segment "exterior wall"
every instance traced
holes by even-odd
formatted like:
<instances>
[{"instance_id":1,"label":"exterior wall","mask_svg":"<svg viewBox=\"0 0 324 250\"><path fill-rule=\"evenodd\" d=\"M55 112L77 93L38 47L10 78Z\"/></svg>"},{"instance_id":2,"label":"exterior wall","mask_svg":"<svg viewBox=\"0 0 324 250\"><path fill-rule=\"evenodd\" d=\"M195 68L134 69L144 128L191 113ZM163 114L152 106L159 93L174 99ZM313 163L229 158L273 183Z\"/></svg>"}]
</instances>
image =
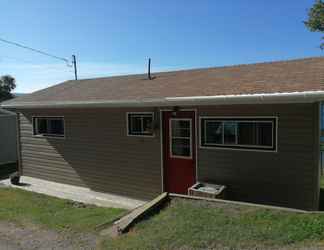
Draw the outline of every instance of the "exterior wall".
<instances>
[{"instance_id":1,"label":"exterior wall","mask_svg":"<svg viewBox=\"0 0 324 250\"><path fill-rule=\"evenodd\" d=\"M228 186L228 198L234 200L247 201L291 207L312 210L318 209L319 177L318 153L319 155L318 140L319 123L318 116L318 104L289 104L281 105L252 105L205 107L198 107L199 116L278 116L278 143L277 152L264 152L222 149L218 148L212 149L206 149L198 148L198 179L202 181L209 181Z\"/></svg>"},{"instance_id":2,"label":"exterior wall","mask_svg":"<svg viewBox=\"0 0 324 250\"><path fill-rule=\"evenodd\" d=\"M161 192L161 165L159 132L155 132L155 137L133 137L127 136L126 125L126 112L137 111L152 111L152 109L139 110L121 109L84 109L58 110L36 110L20 113L20 123L21 157L24 175L53 181L82 186L86 186L94 190L107 192L139 199L150 199L157 195ZM32 116L65 116L65 138L41 138L33 136L32 125Z\"/></svg>"},{"instance_id":3,"label":"exterior wall","mask_svg":"<svg viewBox=\"0 0 324 250\"><path fill-rule=\"evenodd\" d=\"M0 112L0 165L4 163L16 162L17 160L17 137L16 132L17 128L16 123L16 115L12 115L2 114Z\"/></svg>"},{"instance_id":4,"label":"exterior wall","mask_svg":"<svg viewBox=\"0 0 324 250\"><path fill-rule=\"evenodd\" d=\"M149 111L155 111L155 119L159 119L157 109L101 109L62 109L21 111L20 120L21 157L24 175L60 182L88 187L94 190L123 195L139 199L150 199L161 192L161 154L160 131L156 130L155 137L128 137L126 129L126 112ZM227 185L229 199L256 202L312 210L318 209L319 183L319 148L318 134L319 130L318 109L318 104L279 104L275 105L252 105L204 106L197 108L197 119L201 116L278 116L278 152L266 152L219 149L201 149L198 144L197 177L199 181L208 181ZM32 135L32 117L37 115L44 116L65 116L66 139L52 138L39 138ZM197 127L201 126L197 121ZM198 132L198 143L200 137Z\"/></svg>"}]
</instances>

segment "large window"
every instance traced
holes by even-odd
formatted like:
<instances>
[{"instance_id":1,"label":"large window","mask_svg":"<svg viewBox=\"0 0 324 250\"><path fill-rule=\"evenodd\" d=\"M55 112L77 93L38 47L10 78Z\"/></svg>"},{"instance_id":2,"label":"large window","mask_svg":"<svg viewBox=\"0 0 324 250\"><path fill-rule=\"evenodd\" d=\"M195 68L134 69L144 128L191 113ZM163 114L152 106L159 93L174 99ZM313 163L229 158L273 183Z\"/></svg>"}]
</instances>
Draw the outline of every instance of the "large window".
<instances>
[{"instance_id":1,"label":"large window","mask_svg":"<svg viewBox=\"0 0 324 250\"><path fill-rule=\"evenodd\" d=\"M34 117L33 120L33 129L34 135L42 136L55 137L64 137L65 133L64 122L64 118L62 117Z\"/></svg>"},{"instance_id":2,"label":"large window","mask_svg":"<svg viewBox=\"0 0 324 250\"><path fill-rule=\"evenodd\" d=\"M127 115L128 135L133 136L153 136L153 113L128 113Z\"/></svg>"},{"instance_id":3,"label":"large window","mask_svg":"<svg viewBox=\"0 0 324 250\"><path fill-rule=\"evenodd\" d=\"M204 147L238 148L254 149L274 151L276 150L276 118L232 118L228 119L209 117L201 117L201 146Z\"/></svg>"}]
</instances>

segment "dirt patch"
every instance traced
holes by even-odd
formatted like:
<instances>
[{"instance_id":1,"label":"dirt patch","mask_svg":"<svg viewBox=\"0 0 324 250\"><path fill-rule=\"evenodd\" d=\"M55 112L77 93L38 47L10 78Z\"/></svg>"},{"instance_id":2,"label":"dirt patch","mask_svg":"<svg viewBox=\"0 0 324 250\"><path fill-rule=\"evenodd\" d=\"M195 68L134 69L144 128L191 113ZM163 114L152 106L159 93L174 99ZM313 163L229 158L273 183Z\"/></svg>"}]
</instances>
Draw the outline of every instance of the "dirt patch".
<instances>
[{"instance_id":1,"label":"dirt patch","mask_svg":"<svg viewBox=\"0 0 324 250\"><path fill-rule=\"evenodd\" d=\"M52 249L59 250L64 249L68 250L81 249L96 249L96 242L97 238L96 235L91 234L87 234L66 232L61 232L61 233L51 230L38 227L34 225L23 226L19 226L15 224L11 223L5 222L0 221L0 249L17 250L28 250L45 249L43 250Z\"/></svg>"}]
</instances>

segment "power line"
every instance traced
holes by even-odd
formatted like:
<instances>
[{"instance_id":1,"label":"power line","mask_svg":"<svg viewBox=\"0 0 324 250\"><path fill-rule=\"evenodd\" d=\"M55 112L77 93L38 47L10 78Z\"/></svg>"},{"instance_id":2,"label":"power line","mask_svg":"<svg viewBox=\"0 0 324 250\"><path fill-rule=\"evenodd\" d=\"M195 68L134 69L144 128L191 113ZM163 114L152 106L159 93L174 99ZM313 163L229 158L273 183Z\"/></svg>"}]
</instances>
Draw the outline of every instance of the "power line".
<instances>
[{"instance_id":1,"label":"power line","mask_svg":"<svg viewBox=\"0 0 324 250\"><path fill-rule=\"evenodd\" d=\"M0 37L0 41L1 41L8 44L12 45L29 50L46 56L51 57L56 59L61 60L67 63L68 66L70 66L69 61L68 59L62 57L56 56L46 52L36 49L29 47L19 43L7 40Z\"/></svg>"},{"instance_id":2,"label":"power line","mask_svg":"<svg viewBox=\"0 0 324 250\"><path fill-rule=\"evenodd\" d=\"M0 41L4 42L5 43L19 47L25 49L53 58L64 61L67 65L69 67L74 67L75 80L77 80L77 71L76 56L74 55L72 55L72 64L74 65L70 65L69 60L65 58L53 55L53 54L48 53L41 50L35 49L22 44L4 39L0 37Z\"/></svg>"}]
</instances>

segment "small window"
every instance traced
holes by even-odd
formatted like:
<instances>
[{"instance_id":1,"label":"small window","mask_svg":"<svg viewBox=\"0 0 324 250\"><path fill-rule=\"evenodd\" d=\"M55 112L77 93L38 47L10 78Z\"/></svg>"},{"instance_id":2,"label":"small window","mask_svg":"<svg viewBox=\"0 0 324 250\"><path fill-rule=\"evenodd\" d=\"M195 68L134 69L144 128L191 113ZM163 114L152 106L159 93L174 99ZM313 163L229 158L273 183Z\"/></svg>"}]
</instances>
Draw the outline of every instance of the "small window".
<instances>
[{"instance_id":1,"label":"small window","mask_svg":"<svg viewBox=\"0 0 324 250\"><path fill-rule=\"evenodd\" d=\"M153 113L128 113L128 122L127 120L128 126L128 135L133 136L153 136Z\"/></svg>"},{"instance_id":2,"label":"small window","mask_svg":"<svg viewBox=\"0 0 324 250\"><path fill-rule=\"evenodd\" d=\"M33 120L33 127L34 135L38 135L52 137L64 137L65 133L64 122L64 118L62 117L34 117Z\"/></svg>"},{"instance_id":3,"label":"small window","mask_svg":"<svg viewBox=\"0 0 324 250\"><path fill-rule=\"evenodd\" d=\"M276 150L276 118L248 119L243 118L237 119L221 119L209 117L205 118L201 118L201 146L208 147L237 148L256 149L274 151Z\"/></svg>"}]
</instances>

